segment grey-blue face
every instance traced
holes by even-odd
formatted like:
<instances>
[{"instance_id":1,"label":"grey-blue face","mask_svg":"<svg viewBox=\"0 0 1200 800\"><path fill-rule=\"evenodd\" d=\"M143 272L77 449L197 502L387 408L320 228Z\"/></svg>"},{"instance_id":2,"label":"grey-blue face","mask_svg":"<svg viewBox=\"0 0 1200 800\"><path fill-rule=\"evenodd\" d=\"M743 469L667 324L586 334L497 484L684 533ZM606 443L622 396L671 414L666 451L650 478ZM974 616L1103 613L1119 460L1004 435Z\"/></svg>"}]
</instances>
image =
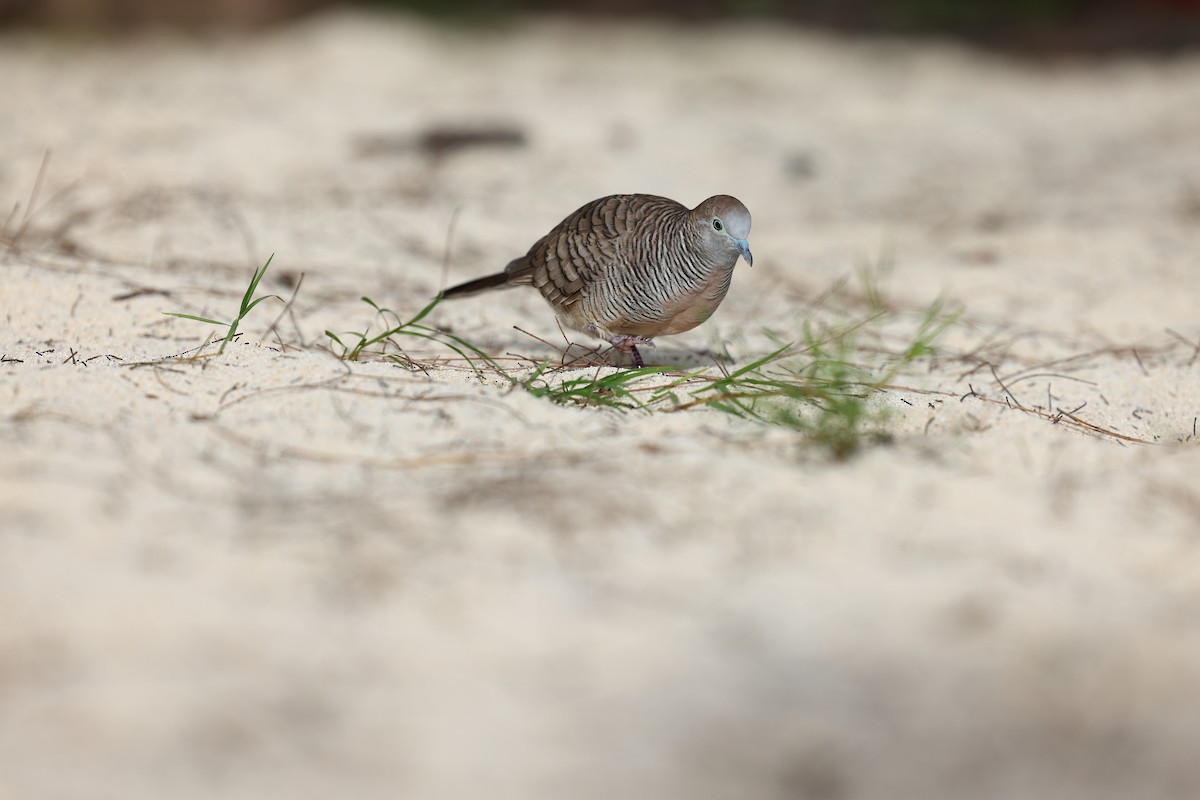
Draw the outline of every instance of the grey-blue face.
<instances>
[{"instance_id":1,"label":"grey-blue face","mask_svg":"<svg viewBox=\"0 0 1200 800\"><path fill-rule=\"evenodd\" d=\"M711 226L711 234L717 241L736 250L752 267L753 259L748 242L748 238L751 228L751 216L747 208L737 199L727 195L720 195L707 199L698 209L701 222Z\"/></svg>"}]
</instances>

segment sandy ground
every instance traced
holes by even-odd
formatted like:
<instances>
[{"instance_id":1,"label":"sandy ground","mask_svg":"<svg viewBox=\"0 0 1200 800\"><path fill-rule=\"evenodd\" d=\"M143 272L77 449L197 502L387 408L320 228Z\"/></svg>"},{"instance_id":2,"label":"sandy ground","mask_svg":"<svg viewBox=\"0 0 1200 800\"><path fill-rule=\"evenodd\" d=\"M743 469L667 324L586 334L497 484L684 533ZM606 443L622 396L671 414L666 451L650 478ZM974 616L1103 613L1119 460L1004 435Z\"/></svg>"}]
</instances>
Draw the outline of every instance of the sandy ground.
<instances>
[{"instance_id":1,"label":"sandy ground","mask_svg":"<svg viewBox=\"0 0 1200 800\"><path fill-rule=\"evenodd\" d=\"M396 798L1175 798L1200 795L1200 493L1196 419L1200 412L1200 60L1019 65L944 46L842 41L763 27L678 30L534 22L498 32L437 32L401 19L332 15L256 38L198 41L166 36L113 43L7 35L0 41L0 200L12 207L0 258L0 790L4 798ZM703 410L656 414L562 407L450 366L417 373L381 359L347 365L324 350L324 332L362 329L372 318L360 297L412 314L441 286L498 268L582 201L624 190L661 193L692 204L718 191L738 195L754 213L755 268L740 267L728 300L704 328L659 344L657 363L706 363L723 347L739 365L767 351L764 327L793 336L819 296L863 261L893 256L885 297L903 319L943 296L962 313L941 354L880 399L894 443L834 461L794 432ZM517 291L443 305L431 319L495 353L556 360L560 334L539 296ZM277 254L261 290L289 297L303 274L289 315L264 302L221 358L161 360L201 345L213 329L162 311L229 317L253 267ZM451 125L514 125L528 146L468 149L435 159L411 145L423 130ZM32 215L26 214L46 150L52 151Z\"/></svg>"}]
</instances>

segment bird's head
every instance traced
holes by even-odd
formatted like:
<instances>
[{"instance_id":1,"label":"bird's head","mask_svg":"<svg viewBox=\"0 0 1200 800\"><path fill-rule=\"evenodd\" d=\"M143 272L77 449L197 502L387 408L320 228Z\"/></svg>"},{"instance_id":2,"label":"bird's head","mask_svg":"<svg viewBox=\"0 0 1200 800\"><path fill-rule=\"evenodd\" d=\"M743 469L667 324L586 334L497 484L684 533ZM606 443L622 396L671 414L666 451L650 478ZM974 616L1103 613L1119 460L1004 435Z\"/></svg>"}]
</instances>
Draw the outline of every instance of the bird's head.
<instances>
[{"instance_id":1,"label":"bird's head","mask_svg":"<svg viewBox=\"0 0 1200 800\"><path fill-rule=\"evenodd\" d=\"M704 240L712 252L730 255L740 254L750 266L754 265L748 239L751 228L751 215L747 208L737 199L728 195L716 195L705 200L692 211L694 222L700 229Z\"/></svg>"}]
</instances>

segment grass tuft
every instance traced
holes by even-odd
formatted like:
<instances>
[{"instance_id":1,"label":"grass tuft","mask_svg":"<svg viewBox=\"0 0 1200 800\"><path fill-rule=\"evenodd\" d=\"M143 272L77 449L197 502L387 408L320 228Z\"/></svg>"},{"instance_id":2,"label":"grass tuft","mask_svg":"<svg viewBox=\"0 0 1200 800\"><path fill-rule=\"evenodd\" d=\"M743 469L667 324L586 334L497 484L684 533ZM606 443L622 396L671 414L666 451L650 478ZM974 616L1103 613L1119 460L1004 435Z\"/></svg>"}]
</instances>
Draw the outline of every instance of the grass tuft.
<instances>
[{"instance_id":1,"label":"grass tuft","mask_svg":"<svg viewBox=\"0 0 1200 800\"><path fill-rule=\"evenodd\" d=\"M239 326L241 322L255 306L267 299L283 300L276 295L266 295L254 298L254 293L275 256L273 252L268 258L264 265L256 269L242 297L237 315L231 322L224 322L194 315L177 312L162 312L167 315L220 326L227 327L227 331L218 350L218 355L223 353L226 346L236 335Z\"/></svg>"},{"instance_id":2,"label":"grass tuft","mask_svg":"<svg viewBox=\"0 0 1200 800\"><path fill-rule=\"evenodd\" d=\"M398 336L433 342L452 351L465 361L480 379L484 378L484 370L475 362L479 361L498 374L510 380L508 373L480 348L456 335L425 325L420 322L442 302L443 297L440 293L414 316L406 321L390 309L382 307L366 296L360 299L374 310L376 319L383 320L384 330L371 335L373 321L361 331L342 332L340 335L326 329L325 334L340 351L336 354L346 361L357 361L365 355L385 358L412 368L421 368L417 361L408 356L398 340ZM394 346L397 352L388 352L387 345ZM343 341L343 337L354 337L356 341Z\"/></svg>"},{"instance_id":3,"label":"grass tuft","mask_svg":"<svg viewBox=\"0 0 1200 800\"><path fill-rule=\"evenodd\" d=\"M638 396L639 390L644 389L645 377L676 373L673 367L651 366L619 371L592 378L575 378L554 382L544 377L549 369L549 362L544 362L527 378L519 382L520 386L535 397L543 398L560 405L571 405L583 407L605 407L623 411L636 409L649 410L658 396L644 400Z\"/></svg>"},{"instance_id":4,"label":"grass tuft","mask_svg":"<svg viewBox=\"0 0 1200 800\"><path fill-rule=\"evenodd\" d=\"M893 330L901 323L902 312L888 311L878 286L868 277L864 293L868 315L857 320L842 306L846 303L845 286L836 287L829 297L838 308L832 321L805 320L798 343L787 343L755 361L693 392L695 404L701 404L741 418L792 429L805 434L807 441L841 459L854 454L865 445L889 441L883 422L887 411L871 400L901 373L936 353L934 343L958 317L946 312L943 301L934 302L920 317L915 330L905 336Z\"/></svg>"}]
</instances>

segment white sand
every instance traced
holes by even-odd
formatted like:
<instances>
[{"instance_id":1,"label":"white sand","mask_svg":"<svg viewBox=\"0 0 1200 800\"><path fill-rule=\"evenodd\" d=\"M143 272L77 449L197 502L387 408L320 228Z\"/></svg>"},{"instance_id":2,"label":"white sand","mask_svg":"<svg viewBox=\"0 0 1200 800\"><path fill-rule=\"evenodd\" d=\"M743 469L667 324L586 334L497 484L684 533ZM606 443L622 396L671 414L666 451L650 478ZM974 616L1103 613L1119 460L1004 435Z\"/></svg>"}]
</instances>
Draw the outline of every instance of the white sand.
<instances>
[{"instance_id":1,"label":"white sand","mask_svg":"<svg viewBox=\"0 0 1200 800\"><path fill-rule=\"evenodd\" d=\"M767 28L675 30L535 23L494 35L435 33L393 18L332 16L264 37L208 43L164 38L111 45L8 36L0 41L0 201L23 204L7 230L11 240L47 149L53 150L37 212L0 263L0 769L2 798L616 798L1180 798L1200 794L1200 541L1199 358L1166 330L1200 341L1200 60L1022 66L942 47L844 42ZM740 364L766 350L762 327L794 331L810 302L862 259L895 252L889 299L920 310L944 293L964 314L945 342L957 354L905 383L948 395L889 394L896 444L834 463L789 431L761 428L709 410L656 415L567 408L448 369L417 375L385 362L346 364L320 351L324 330L360 329L371 317L360 295L411 314L441 285L496 269L582 201L614 191L652 191L693 203L716 191L737 194L754 212L755 269L740 268L729 299L705 328L661 343L654 356L669 363L724 341ZM551 359L556 352L511 327L558 341L552 316L534 293L513 292L442 306L432 319L494 352ZM264 338L279 305L260 305L224 357L131 367L197 346L211 329L160 312L229 316L253 267L277 253L262 290L290 294L278 278L305 273L293 316ZM362 137L412 135L432 124L484 121L522 126L529 148L468 151L434 166L416 152L360 157ZM1093 356L1032 370L1007 388L1024 405L1072 411L1089 423L1155 444L1127 444L1000 406L1005 394L983 360L1010 378L1040 363L1095 351ZM443 241L459 208L449 276L442 278Z\"/></svg>"}]
</instances>

